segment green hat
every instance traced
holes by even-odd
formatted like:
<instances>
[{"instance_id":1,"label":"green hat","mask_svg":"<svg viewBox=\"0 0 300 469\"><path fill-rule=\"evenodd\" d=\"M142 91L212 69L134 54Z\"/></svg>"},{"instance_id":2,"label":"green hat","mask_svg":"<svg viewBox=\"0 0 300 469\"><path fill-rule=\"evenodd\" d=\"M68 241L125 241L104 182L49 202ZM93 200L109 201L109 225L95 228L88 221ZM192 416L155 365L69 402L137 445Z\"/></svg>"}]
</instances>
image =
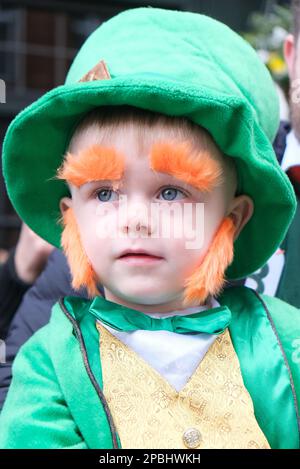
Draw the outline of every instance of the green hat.
<instances>
[{"instance_id":1,"label":"green hat","mask_svg":"<svg viewBox=\"0 0 300 469\"><path fill-rule=\"evenodd\" d=\"M248 194L253 200L255 207L253 217L244 228L235 243L235 257L226 274L229 279L241 278L253 272L263 265L281 243L294 213L296 202L292 186L277 162L271 144L278 128L278 98L269 73L252 48L238 35L222 23L202 15L188 12L172 11L148 7L127 10L104 23L86 40L71 65L65 84L50 91L18 114L8 129L3 145L3 168L9 196L18 214L35 232L54 245L60 247L61 227L57 222L60 216L59 200L70 193L64 181L53 179L60 164L75 126L86 113L96 107L104 105L129 105L172 116L184 116L207 129L223 152L235 159L239 177L240 193ZM79 81L102 59L106 65L111 79Z\"/></svg>"}]
</instances>

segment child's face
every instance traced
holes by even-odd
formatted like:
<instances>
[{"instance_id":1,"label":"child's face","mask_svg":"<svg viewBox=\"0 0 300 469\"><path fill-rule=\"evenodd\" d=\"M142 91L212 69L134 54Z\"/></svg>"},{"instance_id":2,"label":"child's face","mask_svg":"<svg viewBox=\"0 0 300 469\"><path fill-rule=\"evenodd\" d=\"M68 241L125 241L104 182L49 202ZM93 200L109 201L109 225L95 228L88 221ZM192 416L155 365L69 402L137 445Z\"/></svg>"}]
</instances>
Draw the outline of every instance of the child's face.
<instances>
[{"instance_id":1,"label":"child's face","mask_svg":"<svg viewBox=\"0 0 300 469\"><path fill-rule=\"evenodd\" d=\"M169 129L159 130L153 127L140 145L135 126L129 126L124 133L115 131L108 141L101 143L102 153L107 148L113 148L116 158L114 174L122 172L122 177L118 180L97 180L97 170L89 169L89 182L82 181L76 186L69 182L73 199L65 198L61 201L62 213L69 207L73 208L83 247L96 274L104 288L106 299L147 311L165 311L182 308L182 297L184 281L193 271L205 255L216 231L224 217L230 212L235 186L234 178L224 178L224 162L218 151L206 158L206 171L219 169L225 182L213 177L211 184L207 191L202 191L195 187L195 180L189 179L190 184L179 175L178 168L169 168L169 173L155 170L154 156L162 157L162 150L158 145L159 141L167 144L167 150L176 152L176 145L183 142ZM76 140L76 148L70 149L74 159L78 159L85 152L97 143L97 129ZM141 250L155 257L134 254L121 257L127 250L137 251ZM205 159L200 147L197 153L198 160ZM211 158L212 167L207 167L207 162ZM169 162L176 159L171 157Z\"/></svg>"}]
</instances>

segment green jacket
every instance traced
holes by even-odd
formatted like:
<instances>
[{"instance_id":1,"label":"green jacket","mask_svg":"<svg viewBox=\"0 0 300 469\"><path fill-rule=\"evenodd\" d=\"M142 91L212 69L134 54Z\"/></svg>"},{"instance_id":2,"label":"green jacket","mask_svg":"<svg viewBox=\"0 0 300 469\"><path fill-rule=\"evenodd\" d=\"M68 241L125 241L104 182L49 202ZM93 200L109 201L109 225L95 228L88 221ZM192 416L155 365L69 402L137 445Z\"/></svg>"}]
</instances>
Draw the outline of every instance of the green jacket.
<instances>
[{"instance_id":1,"label":"green jacket","mask_svg":"<svg viewBox=\"0 0 300 469\"><path fill-rule=\"evenodd\" d=\"M89 311L90 301L74 297L66 297L53 307L50 323L36 333L22 348L13 364L13 380L0 419L0 448L115 448L121 446L110 412L102 392L102 377L99 353L99 336L94 324L95 319ZM225 290L217 300L231 310L232 320L229 328L234 347L239 358L244 383L252 398L256 417L272 448L300 448L299 430L300 370L300 311L278 299L257 294L247 287L233 287Z\"/></svg>"}]
</instances>

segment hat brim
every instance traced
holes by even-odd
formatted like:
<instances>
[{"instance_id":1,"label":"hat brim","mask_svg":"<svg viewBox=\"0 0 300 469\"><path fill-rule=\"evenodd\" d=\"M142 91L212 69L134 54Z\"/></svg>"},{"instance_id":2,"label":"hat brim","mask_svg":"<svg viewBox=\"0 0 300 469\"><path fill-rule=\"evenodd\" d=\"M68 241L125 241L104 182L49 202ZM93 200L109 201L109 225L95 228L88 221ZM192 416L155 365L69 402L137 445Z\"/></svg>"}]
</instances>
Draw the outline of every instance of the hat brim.
<instances>
[{"instance_id":1,"label":"hat brim","mask_svg":"<svg viewBox=\"0 0 300 469\"><path fill-rule=\"evenodd\" d=\"M76 125L84 115L94 108L103 105L129 105L173 116L184 116L208 130L224 153L234 158L238 172L240 192L248 195L254 200L254 214L244 228L235 242L234 259L227 271L227 277L232 280L242 278L252 273L262 266L275 251L284 238L295 211L296 201L291 184L277 162L272 146L257 121L255 113L245 98L223 94L202 88L196 89L183 83L153 74L140 74L119 77L108 80L95 81L61 86L52 90L25 109L13 120L7 132L3 147L3 171L9 196L19 216L38 234L53 245L60 247L61 232L59 204L60 199L69 194L66 184L62 181L55 179L57 168L61 165L68 143Z\"/></svg>"}]
</instances>

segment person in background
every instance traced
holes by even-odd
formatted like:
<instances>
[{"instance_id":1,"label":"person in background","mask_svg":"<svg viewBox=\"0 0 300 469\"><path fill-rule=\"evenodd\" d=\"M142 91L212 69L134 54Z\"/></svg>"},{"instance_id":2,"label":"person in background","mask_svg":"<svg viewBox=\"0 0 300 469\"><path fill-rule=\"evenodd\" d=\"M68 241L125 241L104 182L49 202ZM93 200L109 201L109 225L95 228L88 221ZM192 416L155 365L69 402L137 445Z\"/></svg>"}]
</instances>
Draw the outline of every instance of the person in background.
<instances>
[{"instance_id":1,"label":"person in background","mask_svg":"<svg viewBox=\"0 0 300 469\"><path fill-rule=\"evenodd\" d=\"M284 55L288 70L290 81L290 122L282 121L274 143L274 148L279 162L282 168L288 175L293 185L297 199L297 210L286 236L280 247L263 267L246 279L245 285L253 288L258 292L277 297L296 307L300 308L300 189L300 92L300 0L292 0L292 6L294 22L293 32L286 37L284 44Z\"/></svg>"},{"instance_id":2,"label":"person in background","mask_svg":"<svg viewBox=\"0 0 300 469\"><path fill-rule=\"evenodd\" d=\"M33 284L44 268L50 253L54 249L52 245L48 243L37 235L23 222L17 245L10 250L7 260L0 266L0 338L5 340L9 326L16 311L25 293Z\"/></svg>"},{"instance_id":3,"label":"person in background","mask_svg":"<svg viewBox=\"0 0 300 469\"><path fill-rule=\"evenodd\" d=\"M79 291L75 291L71 285L71 277L66 258L63 252L44 241L24 224L22 228L17 247L13 249L6 264L0 267L1 294L0 321L0 339L5 341L5 357L0 363L0 412L5 401L12 377L12 365L21 346L37 331L48 323L53 305L63 296L76 296L87 297L87 291L83 288ZM30 257L21 254L25 251L30 252ZM18 267L21 261L22 267Z\"/></svg>"}]
</instances>

